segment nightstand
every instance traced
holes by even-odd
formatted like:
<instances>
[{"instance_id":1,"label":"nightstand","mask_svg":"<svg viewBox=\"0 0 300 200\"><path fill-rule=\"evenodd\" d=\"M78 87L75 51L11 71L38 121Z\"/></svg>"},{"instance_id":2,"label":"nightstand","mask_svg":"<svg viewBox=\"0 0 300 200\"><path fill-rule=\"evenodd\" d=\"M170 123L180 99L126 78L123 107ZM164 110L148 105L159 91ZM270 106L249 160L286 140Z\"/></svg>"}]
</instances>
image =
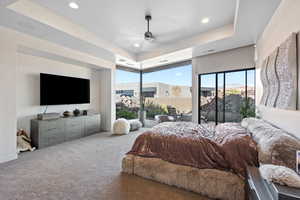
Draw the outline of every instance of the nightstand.
<instances>
[{"instance_id":1,"label":"nightstand","mask_svg":"<svg viewBox=\"0 0 300 200\"><path fill-rule=\"evenodd\" d=\"M263 179L260 174L259 169L256 167L248 167L247 171L248 175L247 179L248 193L249 200L300 200L300 189L293 188L269 182Z\"/></svg>"}]
</instances>

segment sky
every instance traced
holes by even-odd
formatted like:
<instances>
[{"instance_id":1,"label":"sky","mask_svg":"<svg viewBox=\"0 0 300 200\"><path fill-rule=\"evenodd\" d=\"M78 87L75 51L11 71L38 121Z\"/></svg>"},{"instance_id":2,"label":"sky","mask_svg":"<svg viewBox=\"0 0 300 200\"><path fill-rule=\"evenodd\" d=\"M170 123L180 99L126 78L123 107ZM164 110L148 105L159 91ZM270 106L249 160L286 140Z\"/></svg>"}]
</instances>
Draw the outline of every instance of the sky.
<instances>
[{"instance_id":1,"label":"sky","mask_svg":"<svg viewBox=\"0 0 300 200\"><path fill-rule=\"evenodd\" d=\"M143 76L143 81L144 83L155 82L160 82L172 85L178 85L191 86L192 84L192 67L191 65L187 65L185 66L179 67L163 70L162 70L155 72L145 73ZM121 70L117 70L116 75L116 82L118 83L139 82L139 76L141 76L137 73L129 72Z\"/></svg>"},{"instance_id":2,"label":"sky","mask_svg":"<svg viewBox=\"0 0 300 200\"><path fill-rule=\"evenodd\" d=\"M172 85L177 85L192 86L192 65L188 65L179 67L148 73L143 74L143 83L156 82L160 82ZM226 85L235 86L239 87L245 85L245 71L238 72L234 72L226 73ZM129 72L121 70L117 70L116 75L116 82L119 83L139 82L139 74L137 73ZM202 81L203 87L214 87L215 83L215 73L210 75L203 75L207 78L203 78ZM255 80L255 72L256 71L252 70L248 72L248 86L254 86ZM220 73L219 78L219 85L223 85L223 77Z\"/></svg>"},{"instance_id":3,"label":"sky","mask_svg":"<svg viewBox=\"0 0 300 200\"><path fill-rule=\"evenodd\" d=\"M227 86L234 87L232 86L240 87L245 85L245 71L240 71L238 72L229 72L225 74L226 87ZM208 75L203 75L201 81L202 87L215 87L215 74L206 74ZM253 70L251 70L247 72L248 79L247 82L248 87L249 86L254 86L255 82L255 71ZM223 74L219 74L218 77L218 84L219 86L223 86L224 82L223 84L224 75Z\"/></svg>"}]
</instances>

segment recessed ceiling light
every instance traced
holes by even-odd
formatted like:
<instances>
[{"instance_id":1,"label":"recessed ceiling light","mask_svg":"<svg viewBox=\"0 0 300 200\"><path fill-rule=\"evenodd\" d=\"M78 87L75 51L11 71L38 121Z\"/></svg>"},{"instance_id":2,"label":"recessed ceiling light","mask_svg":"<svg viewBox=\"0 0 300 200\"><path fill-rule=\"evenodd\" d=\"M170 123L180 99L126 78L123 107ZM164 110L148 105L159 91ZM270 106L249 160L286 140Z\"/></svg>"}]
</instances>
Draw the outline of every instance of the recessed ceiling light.
<instances>
[{"instance_id":1,"label":"recessed ceiling light","mask_svg":"<svg viewBox=\"0 0 300 200\"><path fill-rule=\"evenodd\" d=\"M78 9L79 7L79 5L75 2L70 2L69 5L70 8L74 9Z\"/></svg>"},{"instance_id":2,"label":"recessed ceiling light","mask_svg":"<svg viewBox=\"0 0 300 200\"><path fill-rule=\"evenodd\" d=\"M206 17L207 18L204 18L200 21L204 24L205 24L209 22L210 20L210 19Z\"/></svg>"},{"instance_id":3,"label":"recessed ceiling light","mask_svg":"<svg viewBox=\"0 0 300 200\"><path fill-rule=\"evenodd\" d=\"M135 47L137 48L141 46L140 45L139 43L135 43L134 46Z\"/></svg>"}]
</instances>

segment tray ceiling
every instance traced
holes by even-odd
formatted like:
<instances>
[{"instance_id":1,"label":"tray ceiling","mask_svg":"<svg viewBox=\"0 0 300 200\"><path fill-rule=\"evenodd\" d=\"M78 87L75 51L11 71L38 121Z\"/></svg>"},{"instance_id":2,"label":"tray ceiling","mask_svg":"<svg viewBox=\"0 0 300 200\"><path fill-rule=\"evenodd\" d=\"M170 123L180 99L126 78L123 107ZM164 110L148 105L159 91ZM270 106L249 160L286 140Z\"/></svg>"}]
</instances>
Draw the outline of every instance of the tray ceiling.
<instances>
[{"instance_id":1,"label":"tray ceiling","mask_svg":"<svg viewBox=\"0 0 300 200\"><path fill-rule=\"evenodd\" d=\"M0 24L7 27L81 51L89 53L93 55L110 59L117 55L126 59L125 63L129 63L136 68L141 67L141 63L148 66L161 64L165 54L169 58L174 58L177 62L178 58L174 52L188 52L190 57L219 51L227 48L253 44L279 4L280 0L267 0L263 1L257 0L248 1L240 0L228 0L224 1L216 0L167 0L161 1L139 0L122 1L118 0L73 0L79 5L79 9L73 9L69 7L70 0L4 0L0 6ZM156 40L152 42L145 41L143 37L147 25L144 17L146 13L151 13L150 31L155 35ZM209 23L204 24L200 21L204 18L209 18ZM235 36L239 41L234 40ZM139 47L134 46L139 43ZM185 55L185 59L189 56Z\"/></svg>"}]
</instances>

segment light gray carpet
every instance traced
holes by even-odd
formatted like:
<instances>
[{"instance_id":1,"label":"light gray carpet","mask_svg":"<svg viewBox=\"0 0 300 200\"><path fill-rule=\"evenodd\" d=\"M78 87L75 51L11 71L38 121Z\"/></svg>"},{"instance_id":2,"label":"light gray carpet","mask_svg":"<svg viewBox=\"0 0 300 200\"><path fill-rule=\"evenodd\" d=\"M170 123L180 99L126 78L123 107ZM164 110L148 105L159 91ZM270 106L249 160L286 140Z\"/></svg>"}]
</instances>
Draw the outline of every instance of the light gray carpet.
<instances>
[{"instance_id":1,"label":"light gray carpet","mask_svg":"<svg viewBox=\"0 0 300 200\"><path fill-rule=\"evenodd\" d=\"M20 155L18 160L0 164L0 200L124 200L165 200L169 199L176 200L208 200L196 194L138 177L124 174L121 173L121 162L122 158L132 145L139 132L134 132L129 135L119 136L112 136L108 133L103 133L39 150Z\"/></svg>"}]
</instances>

